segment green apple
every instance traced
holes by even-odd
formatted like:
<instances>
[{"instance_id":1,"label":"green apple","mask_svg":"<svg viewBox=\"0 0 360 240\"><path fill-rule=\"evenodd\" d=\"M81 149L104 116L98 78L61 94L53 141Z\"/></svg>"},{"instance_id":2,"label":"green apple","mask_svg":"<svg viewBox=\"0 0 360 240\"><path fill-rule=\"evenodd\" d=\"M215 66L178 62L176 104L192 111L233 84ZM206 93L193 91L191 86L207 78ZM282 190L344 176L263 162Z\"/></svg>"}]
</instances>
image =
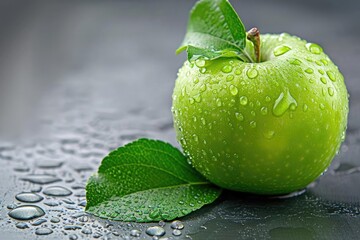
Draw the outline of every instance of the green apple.
<instances>
[{"instance_id":1,"label":"green apple","mask_svg":"<svg viewBox=\"0 0 360 240\"><path fill-rule=\"evenodd\" d=\"M226 189L261 194L283 194L302 189L321 175L330 164L345 137L348 111L348 95L342 74L318 44L307 42L297 37L286 34L261 34L258 44L247 41L245 50L250 58L254 58L256 50L262 53L257 62L248 62L238 57L220 57L212 59L200 58L196 60L187 60L179 71L173 94L173 105L172 109L177 138L189 158L192 165L211 182Z\"/></svg>"}]
</instances>

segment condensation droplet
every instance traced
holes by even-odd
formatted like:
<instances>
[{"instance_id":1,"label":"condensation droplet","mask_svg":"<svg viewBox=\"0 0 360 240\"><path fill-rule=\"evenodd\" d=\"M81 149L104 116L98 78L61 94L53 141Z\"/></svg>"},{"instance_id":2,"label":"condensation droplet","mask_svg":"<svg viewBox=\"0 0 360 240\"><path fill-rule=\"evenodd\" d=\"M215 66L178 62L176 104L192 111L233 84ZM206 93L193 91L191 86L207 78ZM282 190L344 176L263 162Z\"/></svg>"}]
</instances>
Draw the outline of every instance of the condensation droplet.
<instances>
[{"instance_id":1,"label":"condensation droplet","mask_svg":"<svg viewBox=\"0 0 360 240\"><path fill-rule=\"evenodd\" d=\"M330 80L334 82L336 81L335 74L331 71L327 71L326 73Z\"/></svg>"},{"instance_id":2,"label":"condensation droplet","mask_svg":"<svg viewBox=\"0 0 360 240\"><path fill-rule=\"evenodd\" d=\"M195 65L200 68L204 67L206 63L205 60L200 58L201 59L197 59L195 62Z\"/></svg>"},{"instance_id":3,"label":"condensation droplet","mask_svg":"<svg viewBox=\"0 0 360 240\"><path fill-rule=\"evenodd\" d=\"M25 205L18 207L10 211L8 214L11 217L18 220L29 220L43 216L45 213L43 209L37 206L31 205Z\"/></svg>"},{"instance_id":4,"label":"condensation droplet","mask_svg":"<svg viewBox=\"0 0 360 240\"><path fill-rule=\"evenodd\" d=\"M35 230L35 234L38 235L48 235L54 232L53 231L53 230L49 229L51 228L44 227L40 227L42 228L38 228Z\"/></svg>"},{"instance_id":5,"label":"condensation droplet","mask_svg":"<svg viewBox=\"0 0 360 240\"><path fill-rule=\"evenodd\" d=\"M58 186L52 186L47 188L42 192L46 195L51 196L68 196L72 194L72 192L68 189L64 187Z\"/></svg>"},{"instance_id":6,"label":"condensation droplet","mask_svg":"<svg viewBox=\"0 0 360 240\"><path fill-rule=\"evenodd\" d=\"M308 107L305 103L303 106L303 110L305 113L308 109Z\"/></svg>"},{"instance_id":7,"label":"condensation droplet","mask_svg":"<svg viewBox=\"0 0 360 240\"><path fill-rule=\"evenodd\" d=\"M311 68L307 68L305 71L306 73L311 74L315 71Z\"/></svg>"},{"instance_id":8,"label":"condensation droplet","mask_svg":"<svg viewBox=\"0 0 360 240\"><path fill-rule=\"evenodd\" d=\"M325 83L326 85L327 81L325 77L321 77L320 80L324 85Z\"/></svg>"},{"instance_id":9,"label":"condensation droplet","mask_svg":"<svg viewBox=\"0 0 360 240\"><path fill-rule=\"evenodd\" d=\"M273 52L274 56L279 56L284 54L291 50L292 49L288 46L284 45L280 46L279 46L275 48Z\"/></svg>"},{"instance_id":10,"label":"condensation droplet","mask_svg":"<svg viewBox=\"0 0 360 240\"><path fill-rule=\"evenodd\" d=\"M235 113L236 118L240 121L243 121L244 120L244 116L240 113L236 112L238 113Z\"/></svg>"},{"instance_id":11,"label":"condensation droplet","mask_svg":"<svg viewBox=\"0 0 360 240\"><path fill-rule=\"evenodd\" d=\"M165 232L164 228L163 228L159 226L153 226L146 229L146 234L150 235L151 236L162 236L166 233Z\"/></svg>"},{"instance_id":12,"label":"condensation droplet","mask_svg":"<svg viewBox=\"0 0 360 240\"><path fill-rule=\"evenodd\" d=\"M328 90L328 94L331 96L335 95L334 94L334 89L331 87L329 87Z\"/></svg>"},{"instance_id":13,"label":"condensation droplet","mask_svg":"<svg viewBox=\"0 0 360 240\"><path fill-rule=\"evenodd\" d=\"M29 203L34 203L42 201L44 198L41 196L35 193L29 193L23 192L25 193L20 193L15 196L15 198L19 201Z\"/></svg>"},{"instance_id":14,"label":"condensation droplet","mask_svg":"<svg viewBox=\"0 0 360 240\"><path fill-rule=\"evenodd\" d=\"M314 43L308 43L307 42L306 47L311 53L316 54L320 54L322 52L322 48L318 45Z\"/></svg>"},{"instance_id":15,"label":"condensation droplet","mask_svg":"<svg viewBox=\"0 0 360 240\"><path fill-rule=\"evenodd\" d=\"M293 65L298 65L296 66L301 65L302 62L298 59L294 58L293 58L289 60L289 63Z\"/></svg>"},{"instance_id":16,"label":"condensation droplet","mask_svg":"<svg viewBox=\"0 0 360 240\"><path fill-rule=\"evenodd\" d=\"M247 76L251 79L256 78L258 75L258 71L254 68L249 68L246 73Z\"/></svg>"},{"instance_id":17,"label":"condensation droplet","mask_svg":"<svg viewBox=\"0 0 360 240\"><path fill-rule=\"evenodd\" d=\"M253 128L255 128L257 124L256 123L255 121L251 121L250 123L250 127Z\"/></svg>"},{"instance_id":18,"label":"condensation droplet","mask_svg":"<svg viewBox=\"0 0 360 240\"><path fill-rule=\"evenodd\" d=\"M268 112L268 111L267 107L262 107L261 110L260 110L262 115L266 115Z\"/></svg>"},{"instance_id":19,"label":"condensation droplet","mask_svg":"<svg viewBox=\"0 0 360 240\"><path fill-rule=\"evenodd\" d=\"M273 109L273 113L275 116L279 116L283 115L293 104L293 106L291 110L295 110L296 106L297 108L297 103L290 93L289 90L284 91L286 92L282 92L276 100Z\"/></svg>"},{"instance_id":20,"label":"condensation droplet","mask_svg":"<svg viewBox=\"0 0 360 240\"><path fill-rule=\"evenodd\" d=\"M245 96L241 96L240 99L240 104L244 106L248 104L248 98Z\"/></svg>"},{"instance_id":21,"label":"condensation droplet","mask_svg":"<svg viewBox=\"0 0 360 240\"><path fill-rule=\"evenodd\" d=\"M230 93L235 96L236 95L238 94L238 88L233 85L230 85Z\"/></svg>"},{"instance_id":22,"label":"condensation droplet","mask_svg":"<svg viewBox=\"0 0 360 240\"><path fill-rule=\"evenodd\" d=\"M225 65L224 67L223 65L222 72L226 73L230 73L232 70L232 66L228 65Z\"/></svg>"},{"instance_id":23,"label":"condensation droplet","mask_svg":"<svg viewBox=\"0 0 360 240\"><path fill-rule=\"evenodd\" d=\"M218 107L222 106L222 103L220 99L216 99L216 104Z\"/></svg>"}]
</instances>

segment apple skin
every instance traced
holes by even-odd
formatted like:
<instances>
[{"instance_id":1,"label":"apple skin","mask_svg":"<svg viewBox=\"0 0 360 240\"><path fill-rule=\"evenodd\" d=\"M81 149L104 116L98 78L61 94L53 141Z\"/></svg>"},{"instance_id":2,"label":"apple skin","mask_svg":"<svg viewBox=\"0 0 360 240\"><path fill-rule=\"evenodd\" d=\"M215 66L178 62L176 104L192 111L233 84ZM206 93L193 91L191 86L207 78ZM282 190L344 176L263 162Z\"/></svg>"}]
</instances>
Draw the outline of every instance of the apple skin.
<instances>
[{"instance_id":1,"label":"apple skin","mask_svg":"<svg viewBox=\"0 0 360 240\"><path fill-rule=\"evenodd\" d=\"M234 58L222 58L210 61L198 60L191 63L187 61L179 71L173 94L173 105L172 109L177 138L192 165L211 182L226 189L251 193L272 195L283 194L302 189L321 175L330 164L345 137L348 112L348 94L342 74L334 64L318 45L309 43L297 37L286 34L261 34L261 49L262 57L260 63L246 63ZM247 53L253 53L253 44L247 42Z\"/></svg>"}]
</instances>

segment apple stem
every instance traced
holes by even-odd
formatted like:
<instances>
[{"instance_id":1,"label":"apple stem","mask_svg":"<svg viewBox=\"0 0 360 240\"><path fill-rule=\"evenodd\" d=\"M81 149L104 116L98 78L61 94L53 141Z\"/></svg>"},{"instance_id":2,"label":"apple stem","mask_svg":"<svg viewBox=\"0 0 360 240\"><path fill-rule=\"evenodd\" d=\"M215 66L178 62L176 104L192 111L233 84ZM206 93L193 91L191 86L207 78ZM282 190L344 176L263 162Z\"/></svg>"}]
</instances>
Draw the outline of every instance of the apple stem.
<instances>
[{"instance_id":1,"label":"apple stem","mask_svg":"<svg viewBox=\"0 0 360 240\"><path fill-rule=\"evenodd\" d=\"M261 56L260 49L260 31L255 27L251 29L247 32L247 39L251 41L253 43L254 47L255 55L257 64L258 62L259 64Z\"/></svg>"}]
</instances>

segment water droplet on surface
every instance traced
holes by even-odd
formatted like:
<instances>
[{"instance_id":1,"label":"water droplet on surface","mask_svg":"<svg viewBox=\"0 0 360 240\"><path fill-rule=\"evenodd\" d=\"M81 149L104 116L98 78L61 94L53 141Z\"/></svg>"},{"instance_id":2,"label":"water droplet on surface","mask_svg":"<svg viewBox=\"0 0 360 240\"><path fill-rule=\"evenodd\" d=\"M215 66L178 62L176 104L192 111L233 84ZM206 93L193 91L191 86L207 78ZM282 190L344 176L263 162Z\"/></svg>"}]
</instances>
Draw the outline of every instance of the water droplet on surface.
<instances>
[{"instance_id":1,"label":"water droplet on surface","mask_svg":"<svg viewBox=\"0 0 360 240\"><path fill-rule=\"evenodd\" d=\"M251 121L250 124L251 129L252 128L256 128L256 122L255 121Z\"/></svg>"},{"instance_id":2,"label":"water droplet on surface","mask_svg":"<svg viewBox=\"0 0 360 240\"><path fill-rule=\"evenodd\" d=\"M266 102L270 102L271 100L272 99L268 96L266 96L265 99Z\"/></svg>"},{"instance_id":3,"label":"water droplet on surface","mask_svg":"<svg viewBox=\"0 0 360 240\"><path fill-rule=\"evenodd\" d=\"M34 226L38 226L42 224L43 223L47 222L47 220L43 218L42 219L38 219L33 222L32 225Z\"/></svg>"},{"instance_id":4,"label":"water droplet on surface","mask_svg":"<svg viewBox=\"0 0 360 240\"><path fill-rule=\"evenodd\" d=\"M326 67L328 65L328 61L326 59L322 59L320 60Z\"/></svg>"},{"instance_id":5,"label":"water droplet on surface","mask_svg":"<svg viewBox=\"0 0 360 240\"><path fill-rule=\"evenodd\" d=\"M88 234L86 235L91 234L92 234L92 230L89 228L84 228L80 231L84 234Z\"/></svg>"},{"instance_id":6,"label":"water droplet on surface","mask_svg":"<svg viewBox=\"0 0 360 240\"><path fill-rule=\"evenodd\" d=\"M255 68L251 68L247 70L246 75L251 79L256 78L258 76L258 72Z\"/></svg>"},{"instance_id":7,"label":"water droplet on surface","mask_svg":"<svg viewBox=\"0 0 360 240\"><path fill-rule=\"evenodd\" d=\"M135 237L140 237L141 233L139 230L135 229L134 229L130 231L130 236Z\"/></svg>"},{"instance_id":8,"label":"water droplet on surface","mask_svg":"<svg viewBox=\"0 0 360 240\"><path fill-rule=\"evenodd\" d=\"M328 90L328 94L331 96L335 95L334 94L334 89L331 87L329 87Z\"/></svg>"},{"instance_id":9,"label":"water droplet on surface","mask_svg":"<svg viewBox=\"0 0 360 240\"><path fill-rule=\"evenodd\" d=\"M275 132L272 130L267 130L269 131L265 131L263 134L266 139L270 139L274 137Z\"/></svg>"},{"instance_id":10,"label":"water droplet on surface","mask_svg":"<svg viewBox=\"0 0 360 240\"><path fill-rule=\"evenodd\" d=\"M20 179L22 180L37 184L48 184L57 182L61 181L61 179L56 177L52 175L48 175L44 174L43 175L39 174L40 175L32 174L33 175L28 175Z\"/></svg>"},{"instance_id":11,"label":"water droplet on surface","mask_svg":"<svg viewBox=\"0 0 360 240\"><path fill-rule=\"evenodd\" d=\"M306 73L311 74L314 72L312 68L307 68L305 71Z\"/></svg>"},{"instance_id":12,"label":"water droplet on surface","mask_svg":"<svg viewBox=\"0 0 360 240\"><path fill-rule=\"evenodd\" d=\"M173 230L172 234L175 236L180 236L182 233L180 230L176 229L174 230Z\"/></svg>"},{"instance_id":13,"label":"water droplet on surface","mask_svg":"<svg viewBox=\"0 0 360 240\"><path fill-rule=\"evenodd\" d=\"M240 99L240 104L244 106L248 104L248 98L245 96L241 96Z\"/></svg>"},{"instance_id":14,"label":"water droplet on surface","mask_svg":"<svg viewBox=\"0 0 360 240\"><path fill-rule=\"evenodd\" d=\"M35 230L35 234L38 235L49 235L49 234L53 233L53 229L52 231L51 229L46 227L41 227L43 228L38 228Z\"/></svg>"},{"instance_id":15,"label":"water droplet on surface","mask_svg":"<svg viewBox=\"0 0 360 240\"><path fill-rule=\"evenodd\" d=\"M290 50L292 49L288 46L284 45L280 46L279 46L275 48L273 52L274 56L279 56L284 54Z\"/></svg>"},{"instance_id":16,"label":"water droplet on surface","mask_svg":"<svg viewBox=\"0 0 360 240\"><path fill-rule=\"evenodd\" d=\"M222 103L220 99L216 99L216 104L218 107L222 106Z\"/></svg>"},{"instance_id":17,"label":"water droplet on surface","mask_svg":"<svg viewBox=\"0 0 360 240\"><path fill-rule=\"evenodd\" d=\"M322 103L319 104L320 109L323 109L321 110L325 109L325 105Z\"/></svg>"},{"instance_id":18,"label":"water droplet on surface","mask_svg":"<svg viewBox=\"0 0 360 240\"><path fill-rule=\"evenodd\" d=\"M193 80L194 84L196 84L200 81L198 80L200 79L196 78Z\"/></svg>"},{"instance_id":19,"label":"water droplet on surface","mask_svg":"<svg viewBox=\"0 0 360 240\"><path fill-rule=\"evenodd\" d=\"M324 75L325 72L321 69L319 69L318 72L322 75Z\"/></svg>"},{"instance_id":20,"label":"water droplet on surface","mask_svg":"<svg viewBox=\"0 0 360 240\"><path fill-rule=\"evenodd\" d=\"M286 91L281 93L277 99L276 100L273 109L273 114L276 116L280 116L284 114L293 104L296 109L297 104L296 100L293 98L288 89L287 91Z\"/></svg>"},{"instance_id":21,"label":"water droplet on surface","mask_svg":"<svg viewBox=\"0 0 360 240\"><path fill-rule=\"evenodd\" d=\"M232 66L228 65L226 65L222 68L222 72L226 73L230 73L232 70Z\"/></svg>"},{"instance_id":22,"label":"water droplet on surface","mask_svg":"<svg viewBox=\"0 0 360 240\"><path fill-rule=\"evenodd\" d=\"M184 226L182 222L178 220L176 220L172 222L170 226L172 226L170 227L174 229L178 229L180 230L184 228Z\"/></svg>"},{"instance_id":23,"label":"water droplet on surface","mask_svg":"<svg viewBox=\"0 0 360 240\"><path fill-rule=\"evenodd\" d=\"M334 82L336 81L335 74L331 71L327 71L326 73L330 80Z\"/></svg>"},{"instance_id":24,"label":"water droplet on surface","mask_svg":"<svg viewBox=\"0 0 360 240\"><path fill-rule=\"evenodd\" d=\"M321 77L320 80L324 85L325 83L326 85L327 81L325 77Z\"/></svg>"},{"instance_id":25,"label":"water droplet on surface","mask_svg":"<svg viewBox=\"0 0 360 240\"><path fill-rule=\"evenodd\" d=\"M15 196L15 198L19 201L29 203L34 203L39 202L44 199L43 197L35 193L27 193L23 192L25 193L20 193Z\"/></svg>"},{"instance_id":26,"label":"water droplet on surface","mask_svg":"<svg viewBox=\"0 0 360 240\"><path fill-rule=\"evenodd\" d=\"M18 220L29 220L37 218L45 215L45 213L43 209L37 206L31 205L26 205L15 208L8 213L8 215L11 217Z\"/></svg>"},{"instance_id":27,"label":"water droplet on surface","mask_svg":"<svg viewBox=\"0 0 360 240\"><path fill-rule=\"evenodd\" d=\"M55 223L59 223L60 221L61 220L57 217L52 217L50 220L50 222Z\"/></svg>"},{"instance_id":28,"label":"water droplet on surface","mask_svg":"<svg viewBox=\"0 0 360 240\"><path fill-rule=\"evenodd\" d=\"M52 186L47 188L42 192L46 195L51 196L68 196L72 194L72 192L68 189L64 187L58 186Z\"/></svg>"},{"instance_id":29,"label":"water droplet on surface","mask_svg":"<svg viewBox=\"0 0 360 240\"><path fill-rule=\"evenodd\" d=\"M314 43L308 43L307 42L306 47L311 53L316 54L320 54L322 52L322 48L318 45Z\"/></svg>"},{"instance_id":30,"label":"water droplet on surface","mask_svg":"<svg viewBox=\"0 0 360 240\"><path fill-rule=\"evenodd\" d=\"M238 88L233 85L230 85L230 93L235 96L236 95L238 94Z\"/></svg>"},{"instance_id":31,"label":"water droplet on surface","mask_svg":"<svg viewBox=\"0 0 360 240\"><path fill-rule=\"evenodd\" d=\"M207 70L205 67L204 68L200 68L199 72L200 70L200 73L205 74Z\"/></svg>"},{"instance_id":32,"label":"water droplet on surface","mask_svg":"<svg viewBox=\"0 0 360 240\"><path fill-rule=\"evenodd\" d=\"M195 101L194 98L189 98L189 100L190 104L194 104Z\"/></svg>"},{"instance_id":33,"label":"water droplet on surface","mask_svg":"<svg viewBox=\"0 0 360 240\"><path fill-rule=\"evenodd\" d=\"M69 235L69 240L77 240L78 238L78 236L74 234L70 234L72 235ZM100 236L99 235L99 237L100 237ZM96 238L96 237L95 236L95 238Z\"/></svg>"},{"instance_id":34,"label":"water droplet on surface","mask_svg":"<svg viewBox=\"0 0 360 240\"><path fill-rule=\"evenodd\" d=\"M146 234L150 235L151 236L162 236L166 233L165 232L164 228L163 228L159 226L153 226L146 229Z\"/></svg>"},{"instance_id":35,"label":"water droplet on surface","mask_svg":"<svg viewBox=\"0 0 360 240\"><path fill-rule=\"evenodd\" d=\"M23 222L18 222L18 224L17 222L15 226L20 229L22 229L29 228L28 224Z\"/></svg>"}]
</instances>

